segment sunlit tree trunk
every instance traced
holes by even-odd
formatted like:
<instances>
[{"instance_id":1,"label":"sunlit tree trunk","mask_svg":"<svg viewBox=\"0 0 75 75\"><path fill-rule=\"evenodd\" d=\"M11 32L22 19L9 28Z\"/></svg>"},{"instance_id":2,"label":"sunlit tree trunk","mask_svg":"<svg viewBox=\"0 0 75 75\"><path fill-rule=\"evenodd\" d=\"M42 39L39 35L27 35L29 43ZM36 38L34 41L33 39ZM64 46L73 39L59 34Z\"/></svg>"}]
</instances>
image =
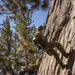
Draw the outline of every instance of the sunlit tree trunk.
<instances>
[{"instance_id":1,"label":"sunlit tree trunk","mask_svg":"<svg viewBox=\"0 0 75 75\"><path fill-rule=\"evenodd\" d=\"M68 54L70 51L70 54L68 58L66 58L62 55L60 51L56 49L57 52L62 62L67 65L65 68L66 69L62 69L60 65L58 64L56 59L55 59L53 55L51 56L46 53L45 52L42 58L42 61L39 68L38 75L75 75L75 61L74 63L75 57L75 0L52 0L51 6L47 17L45 27L46 25L45 32L46 33L44 33L48 42L53 42L51 41L55 42L56 41L60 43Z\"/></svg>"}]
</instances>

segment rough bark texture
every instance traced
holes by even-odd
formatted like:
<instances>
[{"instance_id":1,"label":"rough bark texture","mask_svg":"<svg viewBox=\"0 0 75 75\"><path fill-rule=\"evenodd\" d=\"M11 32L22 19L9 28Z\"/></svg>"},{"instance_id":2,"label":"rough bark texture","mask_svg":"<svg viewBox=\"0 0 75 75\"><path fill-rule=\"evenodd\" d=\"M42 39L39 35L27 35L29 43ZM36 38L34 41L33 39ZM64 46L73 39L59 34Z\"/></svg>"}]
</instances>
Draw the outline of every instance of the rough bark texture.
<instances>
[{"instance_id":1,"label":"rough bark texture","mask_svg":"<svg viewBox=\"0 0 75 75\"><path fill-rule=\"evenodd\" d=\"M48 37L46 37L48 42L53 41L57 41L61 43L66 51L66 52L70 52L70 56L66 59L57 49L57 51L61 60L64 64L67 64L67 67L64 69L62 69L58 63L57 63L55 58L53 57L55 56L50 56L46 53L45 52L42 58L42 61L41 61L38 73L38 75L75 75L75 61L74 63L75 57L75 49L74 51L75 47L75 0L52 0L52 3L47 17L46 24L45 35Z\"/></svg>"}]
</instances>

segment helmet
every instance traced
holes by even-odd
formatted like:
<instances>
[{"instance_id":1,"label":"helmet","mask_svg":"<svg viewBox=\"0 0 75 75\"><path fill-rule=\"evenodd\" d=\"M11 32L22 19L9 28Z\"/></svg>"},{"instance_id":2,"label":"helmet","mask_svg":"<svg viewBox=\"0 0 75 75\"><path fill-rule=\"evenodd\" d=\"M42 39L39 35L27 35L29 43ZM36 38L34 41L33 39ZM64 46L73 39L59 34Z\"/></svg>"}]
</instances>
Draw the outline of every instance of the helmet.
<instances>
[{"instance_id":1,"label":"helmet","mask_svg":"<svg viewBox=\"0 0 75 75\"><path fill-rule=\"evenodd\" d=\"M43 30L45 28L42 26L38 26L37 30Z\"/></svg>"}]
</instances>

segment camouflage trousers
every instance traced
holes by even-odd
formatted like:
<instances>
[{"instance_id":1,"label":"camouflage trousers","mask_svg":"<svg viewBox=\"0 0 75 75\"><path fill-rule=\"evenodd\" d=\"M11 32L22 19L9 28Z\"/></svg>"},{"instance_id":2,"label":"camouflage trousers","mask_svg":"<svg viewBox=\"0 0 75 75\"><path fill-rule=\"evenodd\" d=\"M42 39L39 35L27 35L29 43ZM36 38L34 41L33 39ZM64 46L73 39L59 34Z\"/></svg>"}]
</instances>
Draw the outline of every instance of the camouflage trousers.
<instances>
[{"instance_id":1,"label":"camouflage trousers","mask_svg":"<svg viewBox=\"0 0 75 75\"><path fill-rule=\"evenodd\" d=\"M46 51L47 54L51 56L51 55L55 55L54 56L56 60L60 65L62 68L65 68L66 65L64 65L59 57L59 55L58 55L56 50L58 50L59 50L64 57L68 58L69 54L70 53L66 53L64 48L60 43L56 42L49 42L51 43L47 43L45 46L44 48L43 46L43 50ZM56 47L58 49L55 50Z\"/></svg>"}]
</instances>

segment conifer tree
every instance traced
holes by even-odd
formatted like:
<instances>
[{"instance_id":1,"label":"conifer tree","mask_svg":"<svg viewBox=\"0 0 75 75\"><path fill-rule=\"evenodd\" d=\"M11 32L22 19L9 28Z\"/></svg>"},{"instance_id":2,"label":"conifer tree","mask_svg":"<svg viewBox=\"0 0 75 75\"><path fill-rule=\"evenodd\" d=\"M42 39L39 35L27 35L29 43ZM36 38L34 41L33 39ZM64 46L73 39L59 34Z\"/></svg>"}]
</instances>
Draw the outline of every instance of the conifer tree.
<instances>
[{"instance_id":1,"label":"conifer tree","mask_svg":"<svg viewBox=\"0 0 75 75\"><path fill-rule=\"evenodd\" d=\"M15 18L17 18L16 22L15 20L16 25L16 29L15 27L17 34L18 32L19 39L18 37L19 40L18 45L19 45L17 49L17 54L20 56L24 56L24 57L26 60L26 64L29 64L31 62L32 63L34 61L34 63L36 58L34 55L36 51L36 49L34 49L34 45L32 41L32 32L33 30L31 26L29 25L32 23L31 16L32 16L29 10L29 14L27 11L25 22L23 22L24 18L21 14ZM33 59L32 57L34 57L34 59L33 61L32 58ZM18 18L19 16L19 20ZM32 52L29 52L30 51Z\"/></svg>"},{"instance_id":2,"label":"conifer tree","mask_svg":"<svg viewBox=\"0 0 75 75\"><path fill-rule=\"evenodd\" d=\"M1 64L3 71L7 70L11 70L11 61L12 57L11 53L12 49L12 33L10 27L9 18L7 16L6 21L4 21L4 25L2 29L0 39L1 37L0 42L0 52L1 50L0 55L1 62L2 66Z\"/></svg>"}]
</instances>

